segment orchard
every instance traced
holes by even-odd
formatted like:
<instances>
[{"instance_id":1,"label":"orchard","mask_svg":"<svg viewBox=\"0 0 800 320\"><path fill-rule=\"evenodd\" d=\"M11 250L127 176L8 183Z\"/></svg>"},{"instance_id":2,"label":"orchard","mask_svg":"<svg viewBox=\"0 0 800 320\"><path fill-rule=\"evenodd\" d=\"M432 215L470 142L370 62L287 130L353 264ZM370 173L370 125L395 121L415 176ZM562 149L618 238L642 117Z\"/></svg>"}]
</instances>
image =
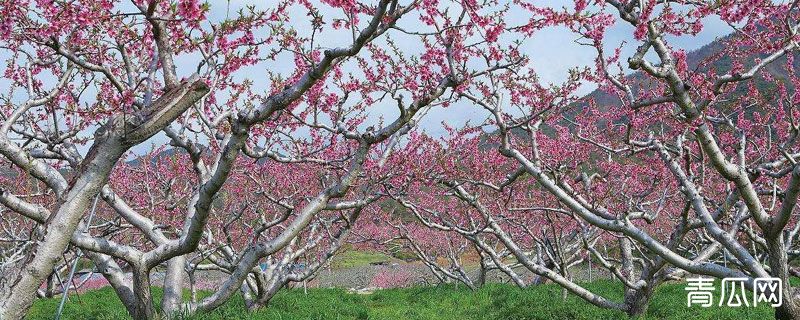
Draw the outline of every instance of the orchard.
<instances>
[{"instance_id":1,"label":"orchard","mask_svg":"<svg viewBox=\"0 0 800 320\"><path fill-rule=\"evenodd\" d=\"M713 0L388 0L172 1L0 0L0 158L0 320L26 319L40 300L77 294L93 275L112 290L132 319L166 319L210 315L234 301L244 301L243 313L267 310L280 292L324 288L322 278L350 253L379 253L390 261L369 282L369 290L425 286L464 287L475 294L499 281L526 290L555 285L563 298L633 317L643 317L664 287L693 278L740 279L743 289L758 293L760 279L774 279L783 284L767 293L783 298L769 309L776 319L800 319L800 291L795 280L800 274L800 210L796 209L800 188L800 76L800 0ZM615 288L598 290L591 273ZM79 282L75 269L87 269L91 275Z\"/></svg>"}]
</instances>

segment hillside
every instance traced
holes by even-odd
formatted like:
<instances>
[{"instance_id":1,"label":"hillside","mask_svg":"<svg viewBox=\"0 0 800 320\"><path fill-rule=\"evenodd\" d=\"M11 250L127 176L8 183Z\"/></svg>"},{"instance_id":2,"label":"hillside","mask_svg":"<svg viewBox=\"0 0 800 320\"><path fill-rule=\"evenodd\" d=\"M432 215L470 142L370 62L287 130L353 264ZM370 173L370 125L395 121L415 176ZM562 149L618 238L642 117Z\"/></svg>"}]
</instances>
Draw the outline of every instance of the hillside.
<instances>
[{"instance_id":1,"label":"hillside","mask_svg":"<svg viewBox=\"0 0 800 320\"><path fill-rule=\"evenodd\" d=\"M721 56L725 41L728 41L734 35L729 35L718 39L696 50L687 53L687 64L690 70L697 70L700 72L706 72L710 68L715 69L718 74L728 73L732 66L731 59L726 56ZM587 95L584 100L592 99L602 108L622 103L617 96L609 94L603 91L598 89ZM788 78L789 72L785 67L788 58L784 57L763 68L764 72L779 80L784 80ZM632 88L635 92L640 88L647 85L644 74L640 71L626 77L633 80ZM774 89L774 84L765 82L762 74L755 78L758 87L761 92L767 92ZM745 66L749 67L753 65L757 59L765 58L766 54L762 56L753 56L749 58ZM741 95L745 93L745 85L741 85L737 87L736 96ZM800 54L794 53L796 58L794 60L794 68L800 68L800 59L797 58ZM790 90L795 90L790 82L786 82Z\"/></svg>"}]
</instances>

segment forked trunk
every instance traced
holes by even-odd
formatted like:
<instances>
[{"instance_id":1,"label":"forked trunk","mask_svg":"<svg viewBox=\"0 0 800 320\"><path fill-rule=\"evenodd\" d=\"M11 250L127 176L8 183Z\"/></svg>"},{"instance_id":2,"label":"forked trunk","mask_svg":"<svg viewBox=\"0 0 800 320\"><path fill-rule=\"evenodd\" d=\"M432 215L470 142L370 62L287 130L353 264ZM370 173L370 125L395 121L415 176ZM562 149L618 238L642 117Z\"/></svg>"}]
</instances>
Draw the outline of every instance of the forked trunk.
<instances>
[{"instance_id":1,"label":"forked trunk","mask_svg":"<svg viewBox=\"0 0 800 320\"><path fill-rule=\"evenodd\" d=\"M281 280L271 281L267 282L268 288L259 288L259 293L258 298L253 301L248 307L249 310L252 311L260 309L266 307L274 296L287 284L287 280L279 279Z\"/></svg>"}]
</instances>

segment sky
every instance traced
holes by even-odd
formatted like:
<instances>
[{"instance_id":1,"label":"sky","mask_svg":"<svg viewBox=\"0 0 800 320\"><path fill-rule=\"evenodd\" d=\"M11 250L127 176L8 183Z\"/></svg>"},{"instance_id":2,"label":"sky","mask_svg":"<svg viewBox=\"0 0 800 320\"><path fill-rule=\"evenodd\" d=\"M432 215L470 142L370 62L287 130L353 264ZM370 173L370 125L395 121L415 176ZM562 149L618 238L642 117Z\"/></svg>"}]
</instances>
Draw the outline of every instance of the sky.
<instances>
[{"instance_id":1,"label":"sky","mask_svg":"<svg viewBox=\"0 0 800 320\"><path fill-rule=\"evenodd\" d=\"M533 66L544 83L561 83L567 79L570 69L579 66L593 66L596 52L590 48L575 43L577 36L566 28L550 27L534 35L532 39L526 41L523 50L531 59ZM474 124L481 123L487 118L486 112L471 105L463 104L454 104L447 108L435 108L428 112L419 124L419 128L434 136L440 136L447 134L442 123L454 127L461 127L467 122ZM668 37L668 42L688 51L697 49L733 31L731 27L717 19L705 19L703 31L696 36ZM633 29L629 24L619 22L606 31L607 53L623 43L622 57L631 56L635 51L637 42L632 38ZM368 124L382 118L390 120L397 116L396 104L387 102L371 108ZM295 7L291 12L294 26L302 34L310 34L311 27L304 9ZM335 47L350 43L349 32L338 33L334 32L319 38L322 47ZM572 8L575 3L570 0L533 1L534 3L558 8L563 7ZM261 70L254 68L241 74L252 79L256 85L269 85L264 78L258 76ZM512 10L509 16L508 26L526 21L529 15L524 12L516 12ZM263 2L231 0L229 12L235 12L238 8L255 3L257 7L263 7ZM292 73L293 62L284 56L288 60L283 63L276 63L277 71L286 74ZM420 52L415 46L416 42L397 41L405 52ZM212 4L210 19L224 19L226 11L221 8L215 9ZM324 9L322 5L320 11L324 17L341 16L340 12ZM590 85L586 85L580 89L579 94L588 94L597 87ZM403 35L396 32L391 35L396 40L401 40ZM195 61L186 60L177 62L195 66ZM145 144L136 149L146 152L150 147ZM403 17L408 20L416 17ZM156 136L155 140L164 139Z\"/></svg>"},{"instance_id":2,"label":"sky","mask_svg":"<svg viewBox=\"0 0 800 320\"><path fill-rule=\"evenodd\" d=\"M547 83L562 83L567 77L570 69L579 66L592 66L596 53L592 49L575 43L577 36L564 28L551 27L536 34L523 45L523 52L529 56L542 82ZM455 104L446 109L434 107L419 124L420 129L433 136L442 136L445 132L442 122L458 128L468 121L474 124L483 122L488 114L478 108L464 104ZM720 20L708 19L704 22L705 27L701 33L695 36L672 37L667 39L671 44L689 51L695 50L734 30ZM291 73L294 65L289 55L280 56L273 63L247 68L239 71L238 77L252 79L256 87L260 86L267 89L269 84L266 78L265 68L286 75ZM632 38L633 30L628 24L618 22L606 32L606 51L610 51L623 43L622 57L630 57L635 50L636 41ZM256 1L230 0L228 1L212 1L209 17L213 21L222 21L228 13L233 14L240 8L250 4L259 7L269 6L269 1ZM337 47L350 42L349 32L343 31L331 31L318 38L318 42L324 47ZM398 112L394 103L376 104L370 109L369 122L374 122L382 117L388 121L394 118ZM176 57L179 76L188 77L199 61L199 55L184 55ZM311 29L309 20L304 9L294 7L290 12L294 22L293 26L302 34L308 34ZM162 133L132 149L134 154L142 154L150 150L153 145L163 145L168 141ZM414 42L403 43L402 35L395 32L392 36L403 48L405 52L421 52ZM540 5L544 3L554 7L573 7L573 1L556 0L534 2ZM507 24L511 25L516 21L525 21L527 15L523 12L512 11ZM341 16L340 12L320 8L321 13L326 17ZM580 94L587 94L596 89L591 85L585 85L580 90ZM0 92L7 92L8 80L0 78ZM4 61L10 54L0 50L0 61ZM407 17L403 19L416 19Z\"/></svg>"}]
</instances>

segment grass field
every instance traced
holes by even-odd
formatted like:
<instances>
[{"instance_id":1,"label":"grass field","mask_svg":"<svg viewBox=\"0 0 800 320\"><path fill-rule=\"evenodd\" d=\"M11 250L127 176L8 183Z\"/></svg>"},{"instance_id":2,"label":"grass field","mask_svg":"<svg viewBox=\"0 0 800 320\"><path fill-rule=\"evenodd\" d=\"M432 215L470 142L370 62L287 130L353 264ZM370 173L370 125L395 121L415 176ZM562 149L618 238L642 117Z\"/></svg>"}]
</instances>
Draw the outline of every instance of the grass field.
<instances>
[{"instance_id":1,"label":"grass field","mask_svg":"<svg viewBox=\"0 0 800 320\"><path fill-rule=\"evenodd\" d=\"M391 261L392 257L386 255L381 253L369 251L351 250L343 250L334 257L331 263L331 267L335 269L343 269L367 265L378 262Z\"/></svg>"},{"instance_id":2,"label":"grass field","mask_svg":"<svg viewBox=\"0 0 800 320\"><path fill-rule=\"evenodd\" d=\"M309 289L307 296L300 290L284 290L276 296L269 307L257 312L247 313L241 299L234 299L212 313L195 316L189 319L425 319L614 319L626 318L624 314L597 308L575 297L568 297L566 301L562 301L560 288L553 285L545 285L523 289L503 284L491 284L476 292L450 286L424 287L382 290L369 295L355 295L340 289ZM686 294L683 283L665 284L659 288L645 318L650 319L773 319L773 310L767 307L745 308L711 307L706 309L697 307L690 308L686 307ZM109 287L70 298L62 319L125 319L128 315ZM37 300L27 319L52 319L59 299ZM617 299L621 298L620 288L613 282L598 281L585 285L591 289ZM153 292L156 297L160 296L160 292Z\"/></svg>"}]
</instances>

